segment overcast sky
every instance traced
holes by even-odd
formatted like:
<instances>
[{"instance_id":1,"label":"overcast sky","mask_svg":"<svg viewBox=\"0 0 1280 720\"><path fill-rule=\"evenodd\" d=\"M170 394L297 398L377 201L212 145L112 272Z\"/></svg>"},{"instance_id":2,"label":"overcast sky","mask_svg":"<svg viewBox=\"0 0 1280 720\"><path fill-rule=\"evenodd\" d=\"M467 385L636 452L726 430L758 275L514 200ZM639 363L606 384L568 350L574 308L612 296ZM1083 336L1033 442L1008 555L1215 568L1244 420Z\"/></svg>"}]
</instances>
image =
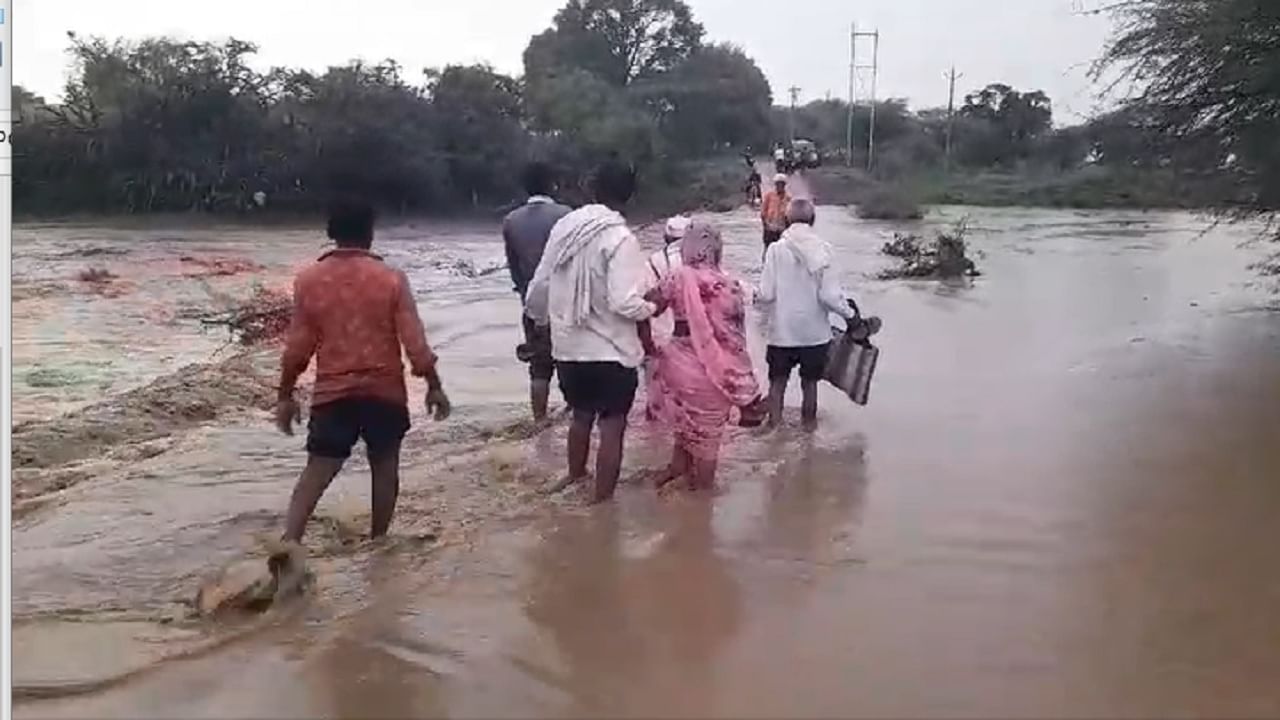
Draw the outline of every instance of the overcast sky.
<instances>
[{"instance_id":1,"label":"overcast sky","mask_svg":"<svg viewBox=\"0 0 1280 720\"><path fill-rule=\"evenodd\" d=\"M688 0L698 20L705 25L710 40L734 42L753 56L771 81L777 103L784 103L788 86L801 87L801 102L826 96L844 97L848 93L849 24L881 31L879 97L906 97L915 109L946 104L945 71L953 62L961 74L957 95L998 80L1020 88L1043 89L1053 98L1058 122L1091 115L1099 103L1087 77L1087 65L1098 55L1109 29L1106 19L1078 13L1098 0L694 0ZM14 81L49 97L59 95L67 69L67 33L133 38L161 34L201 40L233 36L260 44L259 66L286 65L319 69L357 57L369 60L393 58L412 71L429 66L486 61L502 71L519 74L523 49L532 35L546 28L563 0L361 0L357 2L329 0L16 0L12 14L14 37ZM870 93L870 73L861 72L859 94ZM870 41L859 49L859 63L870 63Z\"/></svg>"}]
</instances>

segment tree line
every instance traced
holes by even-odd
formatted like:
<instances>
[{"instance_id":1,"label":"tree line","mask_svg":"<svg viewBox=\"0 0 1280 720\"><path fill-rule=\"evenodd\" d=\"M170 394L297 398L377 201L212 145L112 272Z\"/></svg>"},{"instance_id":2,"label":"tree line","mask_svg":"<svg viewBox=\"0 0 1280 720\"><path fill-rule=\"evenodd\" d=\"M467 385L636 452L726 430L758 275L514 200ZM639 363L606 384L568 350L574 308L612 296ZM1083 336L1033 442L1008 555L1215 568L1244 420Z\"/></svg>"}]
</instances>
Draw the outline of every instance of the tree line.
<instances>
[{"instance_id":1,"label":"tree line","mask_svg":"<svg viewBox=\"0 0 1280 720\"><path fill-rule=\"evenodd\" d=\"M455 65L413 74L391 60L374 64L357 61L319 73L293 68L253 69L254 44L237 40L215 43L154 38L135 42L71 36L72 71L61 102L52 103L16 87L15 206L20 213L218 211L248 208L262 192L272 208L311 210L338 190L363 193L393 211L429 213L498 206L518 196L519 167L528 157L546 159L565 173L566 190L573 195L585 170L611 154L623 155L655 183L677 180L686 163L738 146L767 143L772 99L768 82L753 60L736 47L704 43L704 30L680 0L570 0L547 30L532 39L524 55L524 77L510 77L484 65Z\"/></svg>"},{"instance_id":2,"label":"tree line","mask_svg":"<svg viewBox=\"0 0 1280 720\"><path fill-rule=\"evenodd\" d=\"M71 37L72 72L61 101L52 104L15 87L15 207L20 213L218 211L251 207L255 193L264 193L273 208L311 210L340 188L365 193L393 211L429 213L502 206L519 196L518 167L528 158L546 159L564 173L562 185L572 200L588 167L613 153L633 161L645 180L641 187L688 185L692 166L708 158L731 155L748 146L762 150L794 133L815 141L839 162L845 145L850 106L839 100L815 101L794 110L774 106L769 83L753 60L735 46L706 43L704 30L682 0L568 0L548 29L529 40L520 77L507 76L481 64L410 72L393 62L354 62L319 73L292 68L252 69L255 46L247 42L199 43L157 38L134 42ZM1118 76L1133 89L1113 111L1074 126L1054 126L1052 100L1045 93L993 82L966 95L954 115L937 108L914 111L899 99L876 105L877 175L889 179L939 170L1067 172L1097 166L1123 171L1130 178L1174 177L1193 203L1249 214L1280 208L1280 4L1269 0L1120 0L1099 11L1114 14L1116 31L1096 69L1096 77ZM854 107L855 164L864 165L870 106Z\"/></svg>"}]
</instances>

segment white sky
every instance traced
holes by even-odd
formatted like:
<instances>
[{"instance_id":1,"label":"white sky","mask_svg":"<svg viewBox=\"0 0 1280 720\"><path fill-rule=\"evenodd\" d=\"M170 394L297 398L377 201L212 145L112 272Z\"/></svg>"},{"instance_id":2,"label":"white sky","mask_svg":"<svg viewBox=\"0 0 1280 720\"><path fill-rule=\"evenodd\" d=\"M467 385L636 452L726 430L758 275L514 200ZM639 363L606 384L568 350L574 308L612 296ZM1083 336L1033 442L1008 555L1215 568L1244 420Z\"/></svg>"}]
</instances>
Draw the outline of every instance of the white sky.
<instances>
[{"instance_id":1,"label":"white sky","mask_svg":"<svg viewBox=\"0 0 1280 720\"><path fill-rule=\"evenodd\" d=\"M1105 18L1080 15L1080 7L1098 4L1092 0L688 0L711 40L738 43L759 63L773 86L776 102L784 103L788 86L801 87L801 100L848 95L849 23L881 31L879 97L907 97L915 109L946 104L945 70L953 63L962 74L957 96L989 82L1003 81L1020 89L1043 89L1053 98L1058 122L1089 116L1099 105L1087 75L1088 64L1099 54L1109 28ZM204 40L233 36L260 44L259 66L284 65L320 69L358 57L368 60L396 59L414 76L421 67L487 61L503 72L520 73L522 52L531 36L547 27L563 0L361 0L356 3L326 0L15 0L12 15L14 38L14 82L52 98L59 95L68 66L66 33L134 38L159 34ZM859 62L870 62L869 43L859 54ZM869 91L869 75L859 80L861 94Z\"/></svg>"}]
</instances>

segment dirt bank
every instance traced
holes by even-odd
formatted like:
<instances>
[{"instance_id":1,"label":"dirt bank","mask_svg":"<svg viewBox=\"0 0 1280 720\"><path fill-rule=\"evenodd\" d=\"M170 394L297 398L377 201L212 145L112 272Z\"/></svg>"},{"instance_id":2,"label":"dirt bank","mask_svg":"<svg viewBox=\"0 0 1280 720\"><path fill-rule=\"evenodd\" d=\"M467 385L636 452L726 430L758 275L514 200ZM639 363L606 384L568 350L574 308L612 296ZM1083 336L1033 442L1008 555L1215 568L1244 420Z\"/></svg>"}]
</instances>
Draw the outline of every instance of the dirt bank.
<instances>
[{"instance_id":1,"label":"dirt bank","mask_svg":"<svg viewBox=\"0 0 1280 720\"><path fill-rule=\"evenodd\" d=\"M56 490L94 473L93 464L114 460L135 460L165 451L165 440L230 413L240 413L247 409L270 410L275 400L274 382L264 370L264 357L251 353L243 353L215 363L190 365L141 387L109 398L51 420L22 423L13 427L14 500L24 500Z\"/></svg>"}]
</instances>

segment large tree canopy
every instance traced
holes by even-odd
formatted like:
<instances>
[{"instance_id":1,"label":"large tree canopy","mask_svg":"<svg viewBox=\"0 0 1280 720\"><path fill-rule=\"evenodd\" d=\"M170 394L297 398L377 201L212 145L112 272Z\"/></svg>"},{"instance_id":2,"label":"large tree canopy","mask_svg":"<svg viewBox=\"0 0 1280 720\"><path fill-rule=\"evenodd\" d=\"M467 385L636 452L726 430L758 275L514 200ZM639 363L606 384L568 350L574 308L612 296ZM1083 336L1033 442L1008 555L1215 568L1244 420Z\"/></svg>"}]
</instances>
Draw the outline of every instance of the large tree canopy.
<instances>
[{"instance_id":1,"label":"large tree canopy","mask_svg":"<svg viewBox=\"0 0 1280 720\"><path fill-rule=\"evenodd\" d=\"M1280 4L1273 0L1125 0L1108 7L1117 24L1115 33L1095 71L1097 78L1114 72L1118 78L1113 88L1134 88L1129 99L1162 134L1204 148L1217 146L1220 172L1233 175L1237 187L1225 202L1230 208L1254 212L1280 211Z\"/></svg>"},{"instance_id":2,"label":"large tree canopy","mask_svg":"<svg viewBox=\"0 0 1280 720\"><path fill-rule=\"evenodd\" d=\"M770 91L762 73L740 50L701 46L702 29L681 0L570 0L547 32L533 39L525 55L529 71L522 82L485 66L449 66L413 80L395 62L354 62L319 72L286 68L260 72L251 63L257 47L245 42L201 43L155 38L132 42L72 37L72 70L62 102L49 104L23 91L14 94L20 121L15 146L17 205L27 212L104 211L246 210L260 190L274 207L315 208L336 188L368 194L387 208L418 212L507 203L518 195L519 165L534 154L553 160L569 176L567 186L601 156L623 154L651 173L669 178L678 164L767 134Z\"/></svg>"},{"instance_id":3,"label":"large tree canopy","mask_svg":"<svg viewBox=\"0 0 1280 720\"><path fill-rule=\"evenodd\" d=\"M989 136L985 141L986 147L979 152L978 161L993 164L1007 163L1027 157L1033 150L1032 143L1047 134L1052 129L1052 103L1043 91L1020 92L1005 84L995 83L966 96L964 104L960 111L961 117L983 121L987 125L982 131Z\"/></svg>"},{"instance_id":4,"label":"large tree canopy","mask_svg":"<svg viewBox=\"0 0 1280 720\"><path fill-rule=\"evenodd\" d=\"M746 54L734 46L719 45L701 48L669 72L643 83L638 89L682 151L696 153L712 152L727 146L766 145L770 139L771 88L762 71Z\"/></svg>"},{"instance_id":5,"label":"large tree canopy","mask_svg":"<svg viewBox=\"0 0 1280 720\"><path fill-rule=\"evenodd\" d=\"M572 0L556 15L553 28L534 38L525 54L526 76L536 78L562 67L575 67L589 71L615 85L626 85L639 78L650 77L670 70L687 58L700 46L704 30L693 18L689 7L680 0Z\"/></svg>"}]
</instances>

